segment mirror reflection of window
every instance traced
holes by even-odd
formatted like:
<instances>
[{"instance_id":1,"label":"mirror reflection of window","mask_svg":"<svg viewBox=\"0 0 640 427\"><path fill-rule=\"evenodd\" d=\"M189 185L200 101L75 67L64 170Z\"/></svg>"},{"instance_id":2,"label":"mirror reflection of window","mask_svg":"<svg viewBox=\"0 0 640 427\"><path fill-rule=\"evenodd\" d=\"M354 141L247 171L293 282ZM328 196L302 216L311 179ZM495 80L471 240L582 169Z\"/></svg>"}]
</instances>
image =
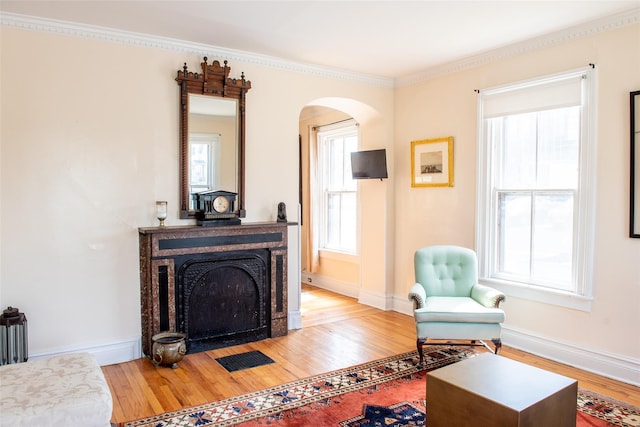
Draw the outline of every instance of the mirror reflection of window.
<instances>
[{"instance_id":1,"label":"mirror reflection of window","mask_svg":"<svg viewBox=\"0 0 640 427\"><path fill-rule=\"evenodd\" d=\"M189 178L190 194L216 189L219 185L219 168L214 168L219 158L221 138L221 134L191 134L189 140ZM192 210L195 207L189 206ZM189 202L192 206L193 201Z\"/></svg>"}]
</instances>

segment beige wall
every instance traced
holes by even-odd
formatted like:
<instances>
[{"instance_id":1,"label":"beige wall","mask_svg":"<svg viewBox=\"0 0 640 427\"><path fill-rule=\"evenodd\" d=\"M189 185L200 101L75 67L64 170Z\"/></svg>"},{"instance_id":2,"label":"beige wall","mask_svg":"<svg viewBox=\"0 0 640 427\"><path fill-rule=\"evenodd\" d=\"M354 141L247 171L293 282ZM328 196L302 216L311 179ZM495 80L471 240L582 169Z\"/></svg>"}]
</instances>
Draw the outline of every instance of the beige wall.
<instances>
[{"instance_id":1,"label":"beige wall","mask_svg":"<svg viewBox=\"0 0 640 427\"><path fill-rule=\"evenodd\" d=\"M598 143L595 193L597 202L593 285L595 297L591 312L586 312L509 297L504 307L507 313L506 330L512 334L564 347L566 351L598 352L619 355L621 365L633 360L637 369L640 352L640 335L636 332L640 321L640 240L628 238L629 192L629 92L640 88L640 24L565 43L398 89L395 96L396 158L396 197L405 207L397 216L395 241L396 257L395 292L398 300L404 298L413 281L412 253L420 247L432 244L456 244L474 248L475 243L476 145L476 90L586 66L590 63L596 64L598 72ZM449 136L454 136L455 188L410 188L410 140Z\"/></svg>"},{"instance_id":2,"label":"beige wall","mask_svg":"<svg viewBox=\"0 0 640 427\"><path fill-rule=\"evenodd\" d=\"M0 306L17 306L28 315L30 354L36 356L84 348L103 353L102 361L120 361L123 348L128 349L140 338L138 239L137 228L155 225L155 200L168 200L169 212L167 226L188 223L178 219L178 187L179 89L174 77L185 61L191 70L198 70L203 55L4 27L1 31L1 241ZM244 72L253 87L247 96L246 222L275 221L278 202L286 202L289 220L298 221L298 125L301 109L313 101L350 106L361 104L387 119L371 143L392 142L392 89L300 72L285 71L253 62L230 61L232 77ZM297 226L291 226L289 234L290 320L299 312L299 251Z\"/></svg>"}]
</instances>

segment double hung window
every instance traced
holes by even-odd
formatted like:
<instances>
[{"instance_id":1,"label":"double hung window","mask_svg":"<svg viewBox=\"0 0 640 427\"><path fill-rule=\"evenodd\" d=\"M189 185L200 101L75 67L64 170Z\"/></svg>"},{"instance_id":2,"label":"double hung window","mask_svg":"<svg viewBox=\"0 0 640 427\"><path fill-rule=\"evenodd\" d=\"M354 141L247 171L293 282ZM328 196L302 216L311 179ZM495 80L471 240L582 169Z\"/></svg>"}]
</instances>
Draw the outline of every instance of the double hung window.
<instances>
[{"instance_id":1,"label":"double hung window","mask_svg":"<svg viewBox=\"0 0 640 427\"><path fill-rule=\"evenodd\" d=\"M358 128L354 122L348 121L337 127L321 128L317 135L318 147L318 170L320 198L320 249L348 253L356 253L357 207L357 183L352 178L350 158L350 153L358 150Z\"/></svg>"},{"instance_id":2,"label":"double hung window","mask_svg":"<svg viewBox=\"0 0 640 427\"><path fill-rule=\"evenodd\" d=\"M595 70L589 68L481 91L479 101L478 201L477 242L481 279L503 289L508 294L588 310L591 292L590 273L593 234L595 163L594 94Z\"/></svg>"}]
</instances>

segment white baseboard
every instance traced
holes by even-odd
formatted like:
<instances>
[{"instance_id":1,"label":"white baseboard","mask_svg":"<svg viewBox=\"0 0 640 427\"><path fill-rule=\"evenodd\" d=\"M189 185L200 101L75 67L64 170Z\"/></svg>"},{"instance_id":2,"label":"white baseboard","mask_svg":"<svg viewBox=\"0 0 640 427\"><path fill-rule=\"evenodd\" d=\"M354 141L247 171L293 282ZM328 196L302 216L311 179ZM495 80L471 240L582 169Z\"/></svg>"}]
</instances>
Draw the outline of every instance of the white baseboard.
<instances>
[{"instance_id":1,"label":"white baseboard","mask_svg":"<svg viewBox=\"0 0 640 427\"><path fill-rule=\"evenodd\" d=\"M395 295L392 300L392 304L393 310L406 315L413 316L413 302L406 297L402 298Z\"/></svg>"},{"instance_id":2,"label":"white baseboard","mask_svg":"<svg viewBox=\"0 0 640 427\"><path fill-rule=\"evenodd\" d=\"M357 299L359 303L384 310L392 309L393 303L393 298L381 293L369 291L365 289L361 289L358 283L342 281L303 271L301 276L304 283L307 283L316 287L334 292L338 294Z\"/></svg>"},{"instance_id":3,"label":"white baseboard","mask_svg":"<svg viewBox=\"0 0 640 427\"><path fill-rule=\"evenodd\" d=\"M103 366L130 361L143 357L141 349L141 337L137 337L108 343L90 346L80 346L68 347L56 350L29 354L29 360L34 360L43 359L59 355L65 354L86 352L92 354L97 360L99 365ZM301 315L300 310L296 312L290 312L288 316L289 329L302 329Z\"/></svg>"},{"instance_id":4,"label":"white baseboard","mask_svg":"<svg viewBox=\"0 0 640 427\"><path fill-rule=\"evenodd\" d=\"M303 282L316 287L334 292L346 296L353 298L359 298L359 285L356 283L338 280L307 272L302 272L301 278Z\"/></svg>"},{"instance_id":5,"label":"white baseboard","mask_svg":"<svg viewBox=\"0 0 640 427\"><path fill-rule=\"evenodd\" d=\"M137 337L103 344L88 346L77 346L67 347L60 349L29 354L29 360L33 360L44 359L64 354L79 353L90 353L95 357L99 365L102 366L125 362L137 359L143 357L141 347L141 337ZM301 315L300 310L296 312L290 312L288 316L289 329L302 329Z\"/></svg>"},{"instance_id":6,"label":"white baseboard","mask_svg":"<svg viewBox=\"0 0 640 427\"><path fill-rule=\"evenodd\" d=\"M640 386L640 360L579 346L572 343L561 341L553 338L540 336L529 332L504 325L502 333L502 340L505 345L515 348L552 360L572 366L610 378L634 385Z\"/></svg>"},{"instance_id":7,"label":"white baseboard","mask_svg":"<svg viewBox=\"0 0 640 427\"><path fill-rule=\"evenodd\" d=\"M103 344L88 346L81 346L69 347L62 349L49 352L45 352L29 354L29 360L34 360L43 359L58 355L65 354L85 352L93 355L101 366L125 362L140 358L142 357L141 344L141 337L127 339Z\"/></svg>"},{"instance_id":8,"label":"white baseboard","mask_svg":"<svg viewBox=\"0 0 640 427\"><path fill-rule=\"evenodd\" d=\"M290 330L301 329L302 327L301 313L300 311L296 311L294 312L289 312L288 315L288 329Z\"/></svg>"},{"instance_id":9,"label":"white baseboard","mask_svg":"<svg viewBox=\"0 0 640 427\"><path fill-rule=\"evenodd\" d=\"M359 303L374 307L383 310L392 310L393 298L389 297L382 293L374 292L364 289L360 289L358 300Z\"/></svg>"}]
</instances>

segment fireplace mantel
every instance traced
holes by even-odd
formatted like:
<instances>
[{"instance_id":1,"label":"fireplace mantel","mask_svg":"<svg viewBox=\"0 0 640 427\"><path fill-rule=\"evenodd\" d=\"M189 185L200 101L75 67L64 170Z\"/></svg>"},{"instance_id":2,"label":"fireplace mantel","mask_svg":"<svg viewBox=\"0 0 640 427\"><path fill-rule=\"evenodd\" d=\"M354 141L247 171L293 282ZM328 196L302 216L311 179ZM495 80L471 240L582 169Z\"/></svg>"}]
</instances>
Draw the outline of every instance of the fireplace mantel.
<instances>
[{"instance_id":1,"label":"fireplace mantel","mask_svg":"<svg viewBox=\"0 0 640 427\"><path fill-rule=\"evenodd\" d=\"M169 331L185 332L185 313L189 313L182 302L183 297L180 293L186 264L196 262L240 263L239 268L249 270L249 276L264 277L264 297L266 308L266 338L287 335L287 230L288 222L266 222L217 227L181 226L139 228L142 347L143 353L150 356L152 345L152 336L160 332ZM253 274L253 270L262 270L261 266L243 266L243 260L256 258L266 272ZM241 333L237 339L249 341L260 339L254 332ZM227 342L237 343L227 337L220 337L220 347ZM217 341L215 336L211 341Z\"/></svg>"}]
</instances>

